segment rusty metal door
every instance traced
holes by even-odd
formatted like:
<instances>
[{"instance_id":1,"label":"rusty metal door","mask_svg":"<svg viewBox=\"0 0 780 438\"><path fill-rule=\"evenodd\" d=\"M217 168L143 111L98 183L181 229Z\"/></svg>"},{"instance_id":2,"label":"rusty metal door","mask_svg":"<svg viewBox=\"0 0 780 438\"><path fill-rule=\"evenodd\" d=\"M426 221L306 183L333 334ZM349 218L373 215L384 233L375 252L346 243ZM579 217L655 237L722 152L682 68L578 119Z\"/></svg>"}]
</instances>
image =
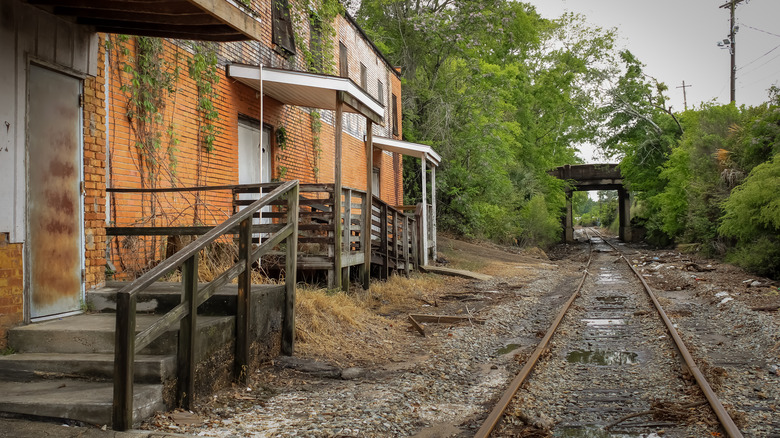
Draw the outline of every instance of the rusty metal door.
<instances>
[{"instance_id":1,"label":"rusty metal door","mask_svg":"<svg viewBox=\"0 0 780 438\"><path fill-rule=\"evenodd\" d=\"M31 64L29 71L27 105L27 194L28 275L31 319L40 318L79 310L83 295L82 278L82 230L81 171L82 149L80 96L82 88L81 80Z\"/></svg>"}]
</instances>

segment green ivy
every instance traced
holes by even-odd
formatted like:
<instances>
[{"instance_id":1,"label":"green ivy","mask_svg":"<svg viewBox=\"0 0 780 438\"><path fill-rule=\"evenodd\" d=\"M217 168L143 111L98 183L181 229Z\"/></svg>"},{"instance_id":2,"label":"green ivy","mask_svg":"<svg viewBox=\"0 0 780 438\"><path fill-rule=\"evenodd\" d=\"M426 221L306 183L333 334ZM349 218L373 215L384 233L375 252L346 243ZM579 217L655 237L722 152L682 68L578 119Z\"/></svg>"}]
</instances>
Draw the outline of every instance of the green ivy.
<instances>
[{"instance_id":1,"label":"green ivy","mask_svg":"<svg viewBox=\"0 0 780 438\"><path fill-rule=\"evenodd\" d=\"M217 86L219 82L219 75L217 51L217 45L213 43L194 42L190 43L193 53L192 57L187 60L189 76L195 81L197 90L197 105L199 116L199 127L200 141L208 152L214 152L214 142L221 133L215 124L219 121L219 112L215 104L218 97Z\"/></svg>"},{"instance_id":2,"label":"green ivy","mask_svg":"<svg viewBox=\"0 0 780 438\"><path fill-rule=\"evenodd\" d=\"M126 35L118 35L115 42L110 36L106 42L106 50L115 50L119 61L119 69L129 77L129 82L122 82L119 89L128 95L128 100L126 116L135 135L135 146L143 162L139 169L144 179L154 188L160 178L162 158L167 155L169 164L173 163L171 170L175 170L176 156L178 140L171 124L166 126L164 122L165 107L172 94L176 93L180 70L177 65L168 63L163 55L163 39L148 37L132 37L135 44L135 56L131 57L128 45L132 38ZM165 136L167 140L163 149L163 143Z\"/></svg>"}]
</instances>

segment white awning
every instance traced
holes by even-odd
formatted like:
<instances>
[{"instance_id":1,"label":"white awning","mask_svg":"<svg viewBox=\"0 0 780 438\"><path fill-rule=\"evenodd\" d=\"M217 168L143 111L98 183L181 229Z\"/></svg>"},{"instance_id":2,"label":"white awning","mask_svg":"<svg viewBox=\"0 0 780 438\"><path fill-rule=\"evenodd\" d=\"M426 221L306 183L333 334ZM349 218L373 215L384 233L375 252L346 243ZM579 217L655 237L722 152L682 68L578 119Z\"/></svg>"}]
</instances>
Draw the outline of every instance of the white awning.
<instances>
[{"instance_id":1,"label":"white awning","mask_svg":"<svg viewBox=\"0 0 780 438\"><path fill-rule=\"evenodd\" d=\"M383 125L384 106L363 90L351 80L347 78L257 66L252 66L237 64L227 65L227 76L232 78L269 96L285 104L320 109L335 110L340 96L345 105L344 111L361 114L379 125Z\"/></svg>"},{"instance_id":2,"label":"white awning","mask_svg":"<svg viewBox=\"0 0 780 438\"><path fill-rule=\"evenodd\" d=\"M440 155L433 150L431 146L383 137L375 136L372 138L374 147L385 150L419 158L427 157L427 160L434 166L438 167L441 161Z\"/></svg>"}]
</instances>

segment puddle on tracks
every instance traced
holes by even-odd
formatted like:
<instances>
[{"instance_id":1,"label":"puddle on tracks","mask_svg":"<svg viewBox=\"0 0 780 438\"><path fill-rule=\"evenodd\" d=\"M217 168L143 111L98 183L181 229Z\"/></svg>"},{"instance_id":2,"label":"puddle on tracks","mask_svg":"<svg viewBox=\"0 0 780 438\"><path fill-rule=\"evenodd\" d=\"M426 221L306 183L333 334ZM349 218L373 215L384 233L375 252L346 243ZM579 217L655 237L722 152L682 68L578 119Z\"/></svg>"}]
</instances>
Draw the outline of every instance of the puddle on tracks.
<instances>
[{"instance_id":1,"label":"puddle on tracks","mask_svg":"<svg viewBox=\"0 0 780 438\"><path fill-rule=\"evenodd\" d=\"M496 355L504 355L509 353L515 350L521 346L520 344L513 343L509 343L511 344L508 344L504 347L496 351Z\"/></svg>"},{"instance_id":2,"label":"puddle on tracks","mask_svg":"<svg viewBox=\"0 0 780 438\"><path fill-rule=\"evenodd\" d=\"M576 363L600 365L604 366L615 365L628 365L638 363L638 354L634 352L599 350L578 350L580 349L569 352L566 358L568 363Z\"/></svg>"}]
</instances>

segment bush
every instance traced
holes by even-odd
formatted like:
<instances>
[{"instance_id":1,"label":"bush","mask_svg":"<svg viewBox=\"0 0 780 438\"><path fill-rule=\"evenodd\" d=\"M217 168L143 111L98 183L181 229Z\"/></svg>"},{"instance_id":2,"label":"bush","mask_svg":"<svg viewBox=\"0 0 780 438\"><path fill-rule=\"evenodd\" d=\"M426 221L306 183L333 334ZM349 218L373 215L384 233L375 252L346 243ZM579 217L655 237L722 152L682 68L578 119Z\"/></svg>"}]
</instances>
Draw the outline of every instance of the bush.
<instances>
[{"instance_id":1,"label":"bush","mask_svg":"<svg viewBox=\"0 0 780 438\"><path fill-rule=\"evenodd\" d=\"M549 211L547 202L542 195L535 195L522 207L520 215L521 239L523 246L538 246L544 248L548 247L560 240L562 229L559 215Z\"/></svg>"},{"instance_id":2,"label":"bush","mask_svg":"<svg viewBox=\"0 0 780 438\"><path fill-rule=\"evenodd\" d=\"M736 249L732 251L729 259L751 271L776 278L780 275L780 213L780 154L777 154L769 161L755 167L743 183L734 189L728 199L722 204L725 214L718 231L723 236L736 239Z\"/></svg>"}]
</instances>

